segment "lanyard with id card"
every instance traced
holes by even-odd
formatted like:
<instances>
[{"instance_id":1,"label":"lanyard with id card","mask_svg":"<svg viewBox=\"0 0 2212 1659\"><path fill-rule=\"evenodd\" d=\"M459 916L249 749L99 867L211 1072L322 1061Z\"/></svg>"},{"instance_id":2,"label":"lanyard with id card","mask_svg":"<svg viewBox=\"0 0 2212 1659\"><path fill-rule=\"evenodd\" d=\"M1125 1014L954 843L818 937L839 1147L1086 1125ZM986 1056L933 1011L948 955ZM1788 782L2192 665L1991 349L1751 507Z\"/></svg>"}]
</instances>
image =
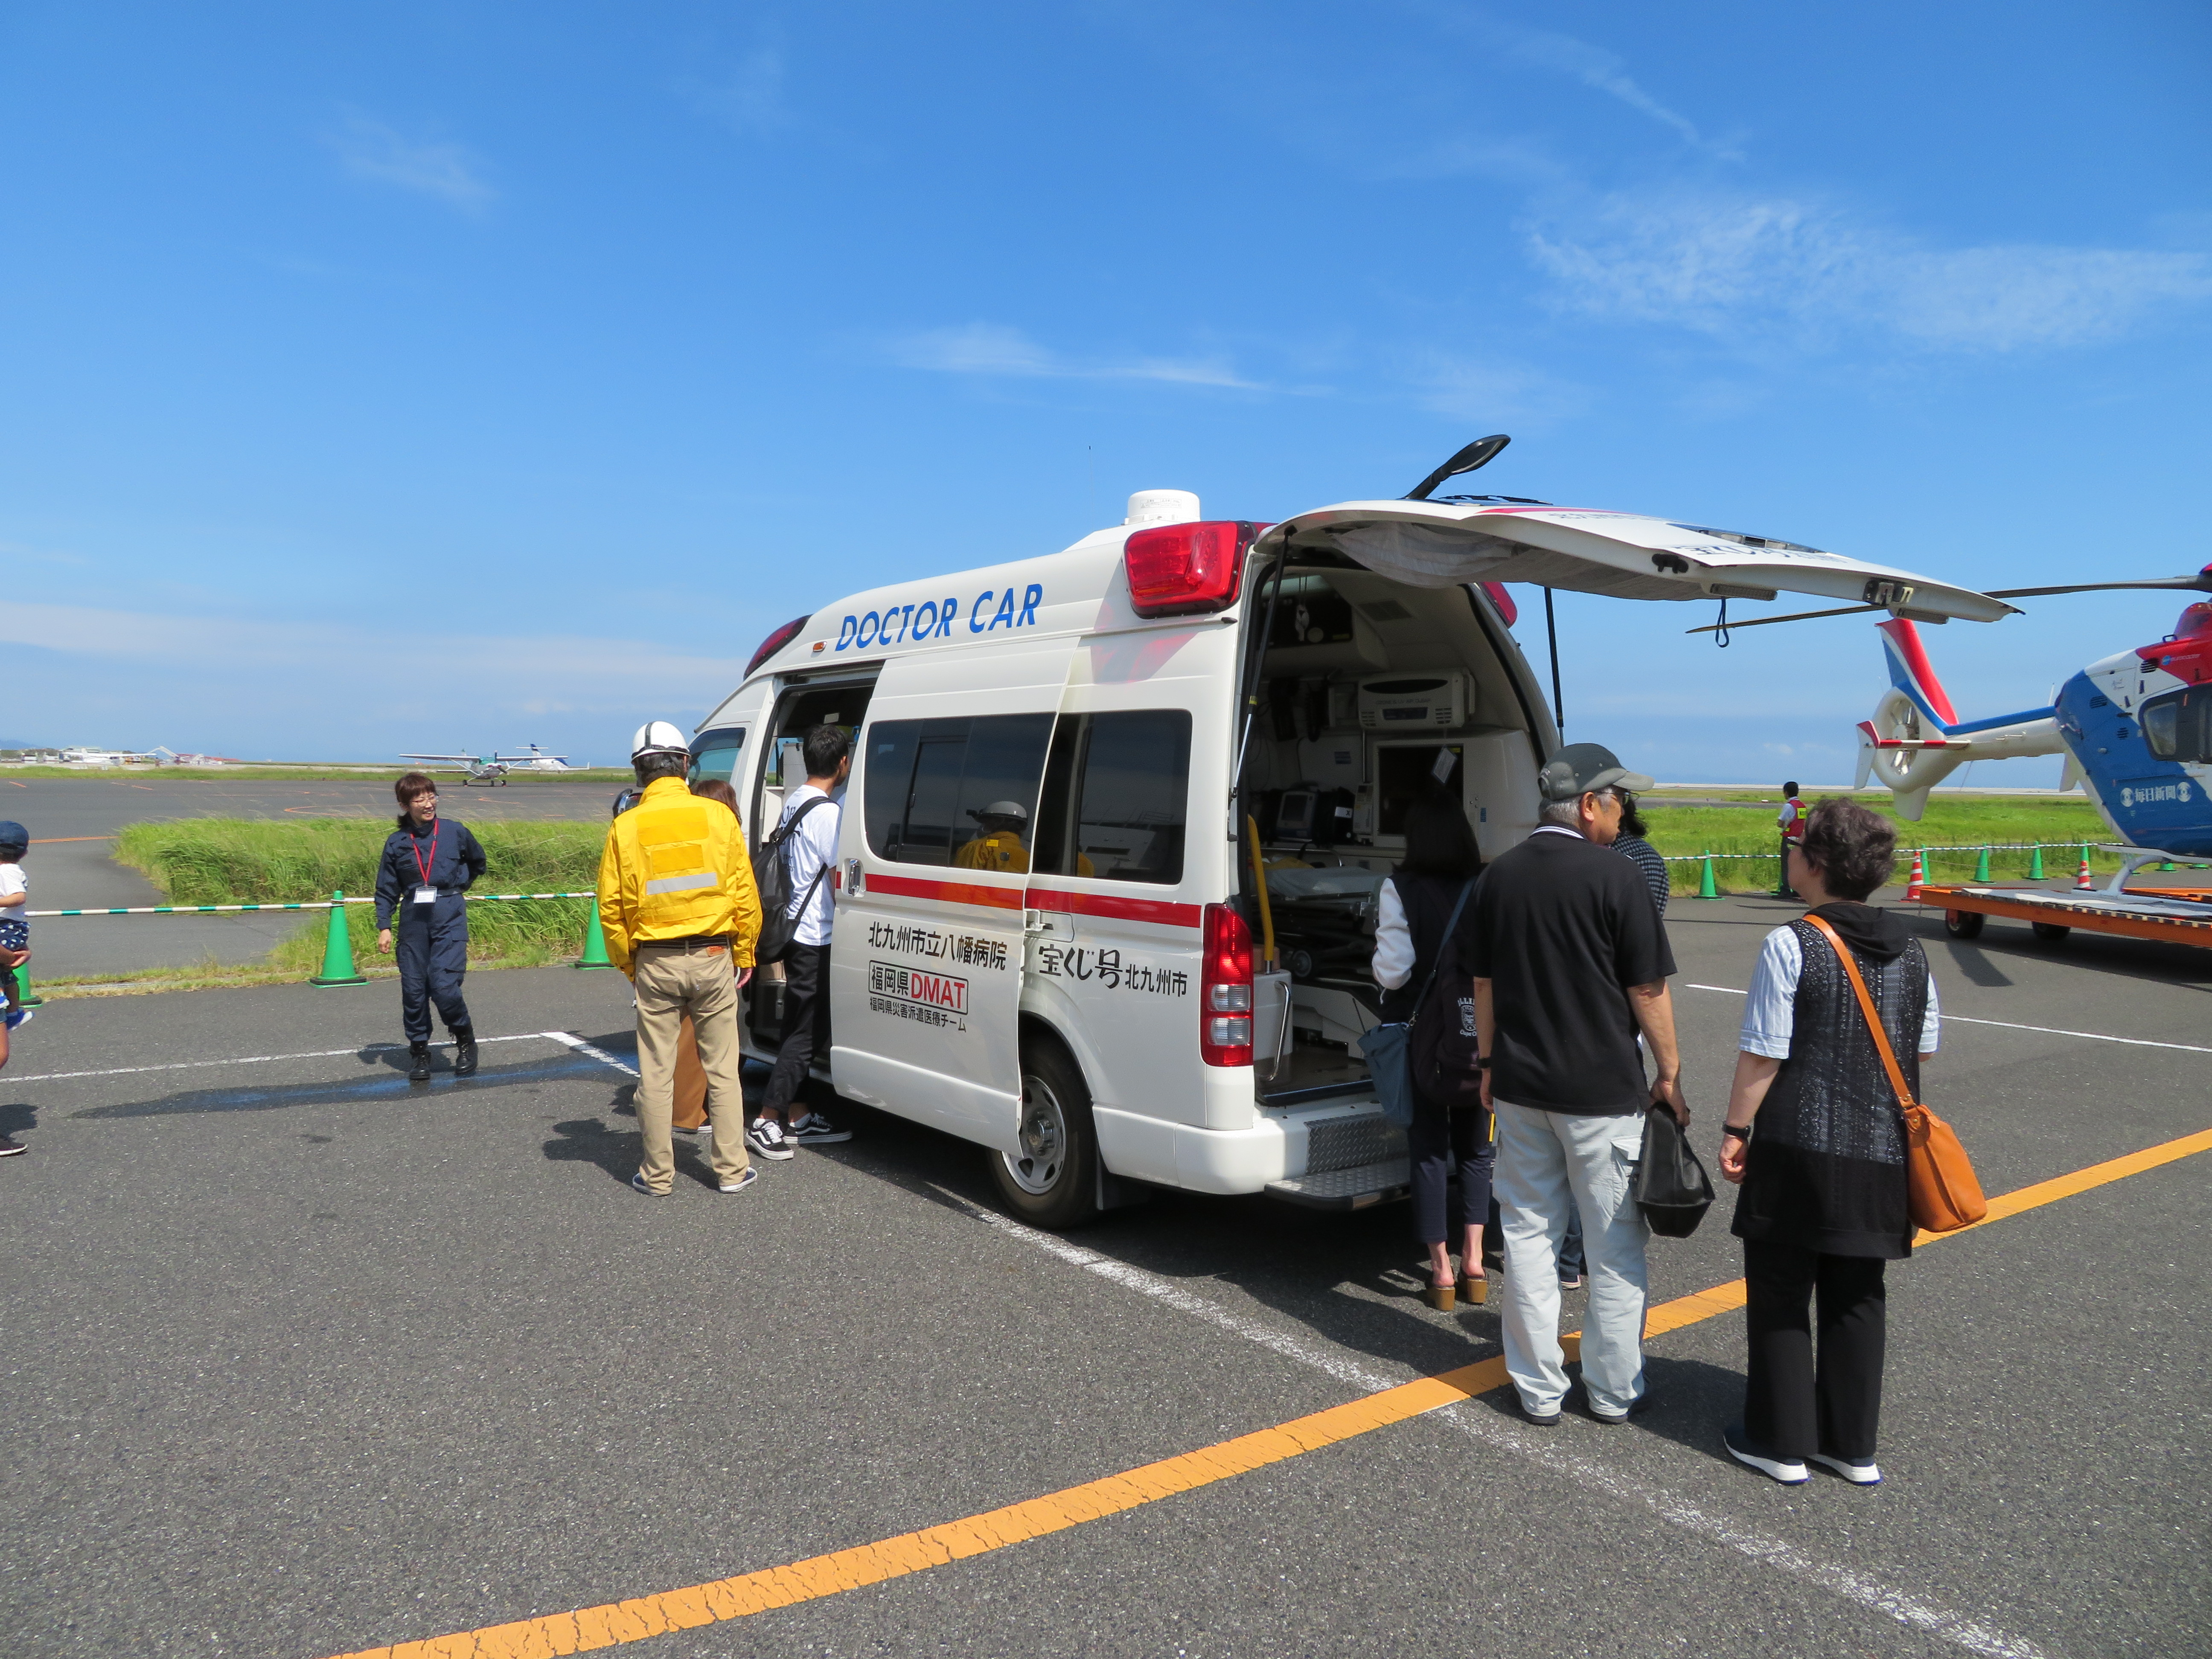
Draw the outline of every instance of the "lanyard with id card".
<instances>
[{"instance_id":1,"label":"lanyard with id card","mask_svg":"<svg viewBox=\"0 0 2212 1659\"><path fill-rule=\"evenodd\" d=\"M442 827L441 823L433 822L429 856L426 859L421 848L419 837L410 837L410 850L417 865L422 882L412 893L412 902L420 905L434 903L439 891L429 879L436 860L439 833Z\"/></svg>"}]
</instances>

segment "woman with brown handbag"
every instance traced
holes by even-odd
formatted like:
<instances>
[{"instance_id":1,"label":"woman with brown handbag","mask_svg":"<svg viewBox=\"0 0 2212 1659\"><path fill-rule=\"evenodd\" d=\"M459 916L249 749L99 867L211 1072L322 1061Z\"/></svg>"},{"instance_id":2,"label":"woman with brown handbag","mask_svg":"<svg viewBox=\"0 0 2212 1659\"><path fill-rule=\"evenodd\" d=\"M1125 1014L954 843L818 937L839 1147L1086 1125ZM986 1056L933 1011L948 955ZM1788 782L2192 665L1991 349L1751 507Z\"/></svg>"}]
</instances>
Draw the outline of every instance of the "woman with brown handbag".
<instances>
[{"instance_id":1,"label":"woman with brown handbag","mask_svg":"<svg viewBox=\"0 0 2212 1659\"><path fill-rule=\"evenodd\" d=\"M1875 1458L1886 1334L1885 1262L1909 1256L1912 1235L1904 1114L1890 1073L1893 1059L1917 1101L1919 1065L1938 1045L1938 998L1922 946L1895 915L1863 902L1894 872L1895 830L1885 819L1845 799L1820 801L1787 853L1787 881L1810 906L1807 916L1769 933L1753 977L1719 1160L1723 1177L1741 1186L1732 1231L1744 1241L1749 1355L1743 1419L1723 1431L1729 1455L1786 1485L1807 1480L1808 1459L1860 1486L1882 1479ZM1860 1000L1859 986L1880 1016L1879 1042ZM1818 1362L1809 1308L1818 1291Z\"/></svg>"}]
</instances>

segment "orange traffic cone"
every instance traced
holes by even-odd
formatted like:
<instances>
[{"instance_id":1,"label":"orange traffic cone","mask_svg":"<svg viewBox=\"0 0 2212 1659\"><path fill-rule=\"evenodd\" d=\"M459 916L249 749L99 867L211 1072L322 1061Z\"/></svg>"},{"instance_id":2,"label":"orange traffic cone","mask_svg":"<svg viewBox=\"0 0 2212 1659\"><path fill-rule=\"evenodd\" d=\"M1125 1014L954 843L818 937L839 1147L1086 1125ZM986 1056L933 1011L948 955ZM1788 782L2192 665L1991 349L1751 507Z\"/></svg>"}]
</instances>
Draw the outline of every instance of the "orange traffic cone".
<instances>
[{"instance_id":1,"label":"orange traffic cone","mask_svg":"<svg viewBox=\"0 0 2212 1659\"><path fill-rule=\"evenodd\" d=\"M1907 886L1904 896L1906 902L1919 902L1922 896L1922 889L1924 878L1923 856L1920 849L1915 848Z\"/></svg>"},{"instance_id":2,"label":"orange traffic cone","mask_svg":"<svg viewBox=\"0 0 2212 1659\"><path fill-rule=\"evenodd\" d=\"M2090 890L2094 885L2087 849L2085 846L2079 865L2075 887L2076 890Z\"/></svg>"}]
</instances>

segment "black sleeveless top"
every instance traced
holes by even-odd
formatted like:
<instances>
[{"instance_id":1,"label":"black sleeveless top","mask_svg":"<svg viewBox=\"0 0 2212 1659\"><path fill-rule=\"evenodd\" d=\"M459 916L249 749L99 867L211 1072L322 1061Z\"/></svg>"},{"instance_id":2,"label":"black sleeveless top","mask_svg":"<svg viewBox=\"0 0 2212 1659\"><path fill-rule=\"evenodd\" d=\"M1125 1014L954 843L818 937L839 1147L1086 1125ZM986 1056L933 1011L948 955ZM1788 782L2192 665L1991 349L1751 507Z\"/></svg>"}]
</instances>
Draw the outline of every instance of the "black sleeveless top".
<instances>
[{"instance_id":1,"label":"black sleeveless top","mask_svg":"<svg viewBox=\"0 0 2212 1659\"><path fill-rule=\"evenodd\" d=\"M1417 999L1434 968L1443 942L1444 928L1467 879L1408 874L1395 871L1390 878L1405 915L1415 956L1413 969L1403 985L1382 994L1380 1017L1384 1023L1405 1023L1412 1018ZM1453 934L1462 945L1462 961L1465 963L1476 941L1474 896L1471 889Z\"/></svg>"},{"instance_id":2,"label":"black sleeveless top","mask_svg":"<svg viewBox=\"0 0 2212 1659\"><path fill-rule=\"evenodd\" d=\"M1801 947L1802 965L1795 995L1791 1047L1758 1113L1732 1228L1735 1236L1840 1255L1895 1260L1908 1257L1913 1229L1909 1218L1902 1116L1893 1088L1849 980L1826 938L1808 922L1789 923ZM1903 948L1887 958L1863 948L1852 951L1908 1084L1918 1098L1918 1047L1925 1013L1929 968L1919 942L1884 915Z\"/></svg>"}]
</instances>

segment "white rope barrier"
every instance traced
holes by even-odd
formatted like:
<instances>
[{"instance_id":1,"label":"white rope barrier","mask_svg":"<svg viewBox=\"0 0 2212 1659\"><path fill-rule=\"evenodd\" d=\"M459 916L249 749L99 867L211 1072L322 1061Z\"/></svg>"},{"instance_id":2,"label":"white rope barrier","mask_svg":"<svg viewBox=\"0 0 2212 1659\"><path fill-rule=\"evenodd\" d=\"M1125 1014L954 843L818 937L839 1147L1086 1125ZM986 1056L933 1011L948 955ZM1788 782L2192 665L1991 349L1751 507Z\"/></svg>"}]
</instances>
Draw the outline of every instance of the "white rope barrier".
<instances>
[{"instance_id":1,"label":"white rope barrier","mask_svg":"<svg viewBox=\"0 0 2212 1659\"><path fill-rule=\"evenodd\" d=\"M84 908L20 912L25 919L138 915L198 915L224 913L329 910L336 907L331 900L311 902L134 907ZM462 894L467 902L513 902L596 898L596 892L544 892L506 894ZM348 897L342 902L347 905L374 904L374 896Z\"/></svg>"}]
</instances>

